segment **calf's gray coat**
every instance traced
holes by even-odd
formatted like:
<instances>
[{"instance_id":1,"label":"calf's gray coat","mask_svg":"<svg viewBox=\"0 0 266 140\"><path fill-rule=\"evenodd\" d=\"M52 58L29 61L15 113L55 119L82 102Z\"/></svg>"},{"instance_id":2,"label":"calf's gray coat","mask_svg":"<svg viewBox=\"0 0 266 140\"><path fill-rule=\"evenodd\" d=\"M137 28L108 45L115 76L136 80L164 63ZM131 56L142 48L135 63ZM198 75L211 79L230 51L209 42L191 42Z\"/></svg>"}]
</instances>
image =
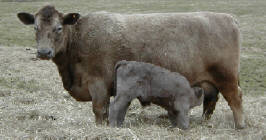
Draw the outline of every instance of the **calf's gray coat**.
<instances>
[{"instance_id":1,"label":"calf's gray coat","mask_svg":"<svg viewBox=\"0 0 266 140\"><path fill-rule=\"evenodd\" d=\"M120 127L123 122L128 108L132 100L138 98L142 105L148 105L152 103L156 104L164 108L168 111L168 115L171 122L173 126L177 126L182 129L187 129L189 126L189 117L188 115L189 109L201 104L203 101L203 90L198 87L191 87L187 79L178 73L170 71L155 65L147 63L131 61L119 61L115 67L115 97L113 102L111 102L109 110L109 122L110 126L116 126Z\"/></svg>"}]
</instances>

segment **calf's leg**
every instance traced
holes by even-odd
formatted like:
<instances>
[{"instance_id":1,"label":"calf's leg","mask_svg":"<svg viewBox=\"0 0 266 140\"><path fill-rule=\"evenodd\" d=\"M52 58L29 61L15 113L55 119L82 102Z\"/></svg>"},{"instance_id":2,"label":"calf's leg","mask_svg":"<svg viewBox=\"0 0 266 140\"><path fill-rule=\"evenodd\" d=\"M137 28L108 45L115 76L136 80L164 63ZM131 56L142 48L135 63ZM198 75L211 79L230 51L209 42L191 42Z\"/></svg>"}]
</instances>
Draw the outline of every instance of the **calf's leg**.
<instances>
[{"instance_id":1,"label":"calf's leg","mask_svg":"<svg viewBox=\"0 0 266 140\"><path fill-rule=\"evenodd\" d=\"M121 126L123 123L126 113L127 110L131 102L131 101L128 97L121 95L118 94L115 98L113 102L112 102L110 106L109 113L110 113L109 116L108 121L109 119L109 125L112 127L121 127Z\"/></svg>"}]
</instances>

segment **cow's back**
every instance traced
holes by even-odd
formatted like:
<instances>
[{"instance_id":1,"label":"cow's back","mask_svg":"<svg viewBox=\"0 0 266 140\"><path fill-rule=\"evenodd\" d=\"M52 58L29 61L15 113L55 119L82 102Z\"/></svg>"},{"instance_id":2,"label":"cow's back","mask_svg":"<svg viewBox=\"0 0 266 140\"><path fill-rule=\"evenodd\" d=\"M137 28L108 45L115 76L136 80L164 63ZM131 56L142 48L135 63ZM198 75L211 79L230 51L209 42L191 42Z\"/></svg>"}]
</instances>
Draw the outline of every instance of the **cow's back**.
<instances>
[{"instance_id":1,"label":"cow's back","mask_svg":"<svg viewBox=\"0 0 266 140\"><path fill-rule=\"evenodd\" d=\"M125 15L106 13L98 13L90 14L82 19L80 26L82 28L80 37L85 43L81 48L81 52L91 54L96 52L100 53L97 59L102 58L101 60L97 60L103 69L105 69L105 77L112 78L112 73L115 63L120 60L130 60L147 62L161 66L182 74L193 84L204 80L209 81L213 80L210 71L214 69L226 68L228 72L234 73L238 73L239 57L239 32L235 21L229 14L224 14L205 12L196 12L198 13L146 14L141 14Z\"/></svg>"},{"instance_id":2,"label":"cow's back","mask_svg":"<svg viewBox=\"0 0 266 140\"><path fill-rule=\"evenodd\" d=\"M239 32L234 19L230 15L205 12L201 13L167 14L132 15L128 17L126 22L127 30L125 34L126 41L124 46L130 46L136 56L136 60L139 61L149 62L169 69L180 73L189 79L190 82L194 83L208 79L208 71L209 67L228 68L233 73L237 73L239 62Z\"/></svg>"}]
</instances>

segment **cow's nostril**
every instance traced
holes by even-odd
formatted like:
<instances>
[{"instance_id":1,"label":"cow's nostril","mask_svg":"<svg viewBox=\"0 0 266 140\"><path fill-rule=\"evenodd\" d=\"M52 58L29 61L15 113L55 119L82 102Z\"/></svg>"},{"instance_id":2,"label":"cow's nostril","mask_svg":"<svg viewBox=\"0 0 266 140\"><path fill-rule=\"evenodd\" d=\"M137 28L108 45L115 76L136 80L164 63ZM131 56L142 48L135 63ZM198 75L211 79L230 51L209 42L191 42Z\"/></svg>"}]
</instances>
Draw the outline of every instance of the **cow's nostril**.
<instances>
[{"instance_id":1,"label":"cow's nostril","mask_svg":"<svg viewBox=\"0 0 266 140\"><path fill-rule=\"evenodd\" d=\"M51 57L52 53L52 50L48 49L39 49L41 50L37 50L38 57Z\"/></svg>"}]
</instances>

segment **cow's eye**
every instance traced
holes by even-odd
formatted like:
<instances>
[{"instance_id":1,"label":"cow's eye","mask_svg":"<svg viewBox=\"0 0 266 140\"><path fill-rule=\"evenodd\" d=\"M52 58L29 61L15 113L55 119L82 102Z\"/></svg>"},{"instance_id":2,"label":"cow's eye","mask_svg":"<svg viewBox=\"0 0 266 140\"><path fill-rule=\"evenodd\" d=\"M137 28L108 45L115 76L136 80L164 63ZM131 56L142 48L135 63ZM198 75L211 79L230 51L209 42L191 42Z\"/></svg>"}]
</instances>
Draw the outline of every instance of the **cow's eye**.
<instances>
[{"instance_id":1,"label":"cow's eye","mask_svg":"<svg viewBox=\"0 0 266 140\"><path fill-rule=\"evenodd\" d=\"M59 26L55 28L54 31L55 32L60 33L62 30L62 26Z\"/></svg>"}]
</instances>

